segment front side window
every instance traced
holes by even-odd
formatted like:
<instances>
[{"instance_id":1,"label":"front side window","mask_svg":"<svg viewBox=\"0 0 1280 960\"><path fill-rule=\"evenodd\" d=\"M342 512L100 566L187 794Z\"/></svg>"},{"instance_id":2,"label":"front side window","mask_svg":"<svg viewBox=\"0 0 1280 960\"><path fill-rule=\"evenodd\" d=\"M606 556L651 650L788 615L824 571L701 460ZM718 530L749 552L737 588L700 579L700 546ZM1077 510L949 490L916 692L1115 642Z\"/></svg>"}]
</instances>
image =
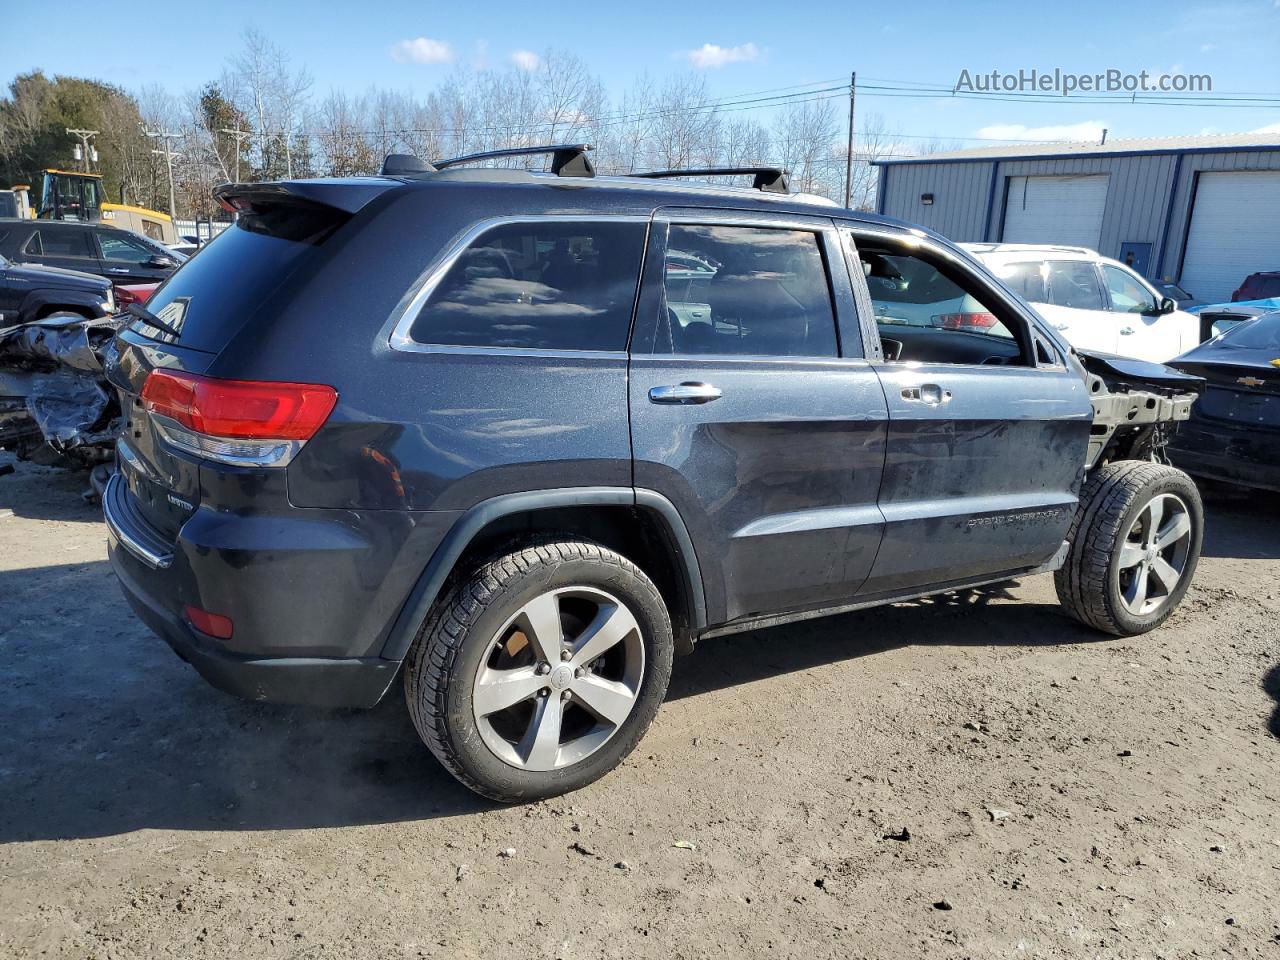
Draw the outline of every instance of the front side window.
<instances>
[{"instance_id":1,"label":"front side window","mask_svg":"<svg viewBox=\"0 0 1280 960\"><path fill-rule=\"evenodd\" d=\"M141 242L120 231L99 231L98 238L104 259L123 261L134 263L145 263L157 254Z\"/></svg>"},{"instance_id":2,"label":"front side window","mask_svg":"<svg viewBox=\"0 0 1280 960\"><path fill-rule=\"evenodd\" d=\"M1046 266L1049 298L1046 302L1063 307L1086 310L1105 310L1106 306L1096 272L1092 263L1085 261L1047 261Z\"/></svg>"},{"instance_id":3,"label":"front side window","mask_svg":"<svg viewBox=\"0 0 1280 960\"><path fill-rule=\"evenodd\" d=\"M833 357L837 355L835 318L827 272L817 232L805 230L700 224L671 224L662 272L665 305L654 352L688 355L736 355L794 357Z\"/></svg>"},{"instance_id":4,"label":"front side window","mask_svg":"<svg viewBox=\"0 0 1280 960\"><path fill-rule=\"evenodd\" d=\"M1026 363L1023 345L1014 329L1024 329L1007 305L957 265L894 243L859 239L856 246L871 299L884 357L889 362L949 363L971 365L1017 365Z\"/></svg>"},{"instance_id":5,"label":"front side window","mask_svg":"<svg viewBox=\"0 0 1280 960\"><path fill-rule=\"evenodd\" d=\"M489 229L460 254L436 286L411 326L410 338L424 344L532 349L614 351L625 350L644 243L645 224L633 222L560 222L547 220L505 224Z\"/></svg>"},{"instance_id":6,"label":"front side window","mask_svg":"<svg viewBox=\"0 0 1280 960\"><path fill-rule=\"evenodd\" d=\"M1134 276L1121 268L1103 264L1103 272L1112 305L1112 310L1116 312L1146 314L1155 313L1157 306L1154 295Z\"/></svg>"}]
</instances>

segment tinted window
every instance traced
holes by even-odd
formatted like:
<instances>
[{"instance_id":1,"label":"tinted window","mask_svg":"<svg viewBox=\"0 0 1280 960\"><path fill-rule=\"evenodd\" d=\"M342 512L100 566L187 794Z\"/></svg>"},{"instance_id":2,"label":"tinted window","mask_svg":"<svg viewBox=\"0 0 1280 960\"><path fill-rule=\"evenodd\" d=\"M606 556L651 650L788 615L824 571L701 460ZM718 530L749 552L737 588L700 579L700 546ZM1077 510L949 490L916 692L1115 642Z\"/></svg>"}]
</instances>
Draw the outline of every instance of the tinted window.
<instances>
[{"instance_id":1,"label":"tinted window","mask_svg":"<svg viewBox=\"0 0 1280 960\"><path fill-rule=\"evenodd\" d=\"M1026 300L1033 303L1049 303L1045 278L1047 271L1044 264L1037 262L1021 262L993 268L993 272L1012 289Z\"/></svg>"},{"instance_id":2,"label":"tinted window","mask_svg":"<svg viewBox=\"0 0 1280 960\"><path fill-rule=\"evenodd\" d=\"M34 243L39 245L44 256L90 257L94 256L89 244L88 231L78 229L64 230L40 230L29 243L28 248Z\"/></svg>"},{"instance_id":3,"label":"tinted window","mask_svg":"<svg viewBox=\"0 0 1280 960\"><path fill-rule=\"evenodd\" d=\"M157 289L145 306L180 331L176 342L199 350L216 351L254 314L268 296L306 262L320 256L319 249L348 216L331 208L283 206L241 215L237 223L227 229ZM174 338L135 320L131 328L154 339L169 341Z\"/></svg>"},{"instance_id":4,"label":"tinted window","mask_svg":"<svg viewBox=\"0 0 1280 960\"><path fill-rule=\"evenodd\" d=\"M1156 308L1155 296L1131 274L1117 267L1103 264L1103 273L1110 296L1113 311L1133 313L1153 313Z\"/></svg>"},{"instance_id":5,"label":"tinted window","mask_svg":"<svg viewBox=\"0 0 1280 960\"><path fill-rule=\"evenodd\" d=\"M1241 323L1229 330L1221 342L1236 347L1244 348L1280 351L1280 312L1263 315L1247 323Z\"/></svg>"},{"instance_id":6,"label":"tinted window","mask_svg":"<svg viewBox=\"0 0 1280 960\"><path fill-rule=\"evenodd\" d=\"M500 225L484 233L455 260L414 321L409 335L417 342L428 344L571 350L623 350L626 346L644 241L645 224L627 222L559 222L550 220Z\"/></svg>"},{"instance_id":7,"label":"tinted window","mask_svg":"<svg viewBox=\"0 0 1280 960\"><path fill-rule=\"evenodd\" d=\"M655 352L695 355L738 355L830 357L837 354L834 314L826 269L817 234L811 231L708 225L671 225L664 268L665 322L660 324Z\"/></svg>"},{"instance_id":8,"label":"tinted window","mask_svg":"<svg viewBox=\"0 0 1280 960\"><path fill-rule=\"evenodd\" d=\"M1073 261L1050 261L1046 263L1049 287L1049 298L1046 302L1065 307L1088 310L1105 310L1106 308L1096 271L1091 262Z\"/></svg>"},{"instance_id":9,"label":"tinted window","mask_svg":"<svg viewBox=\"0 0 1280 960\"><path fill-rule=\"evenodd\" d=\"M158 254L150 249L139 240L135 240L122 231L99 231L98 238L103 257L107 259L139 263L143 263Z\"/></svg>"},{"instance_id":10,"label":"tinted window","mask_svg":"<svg viewBox=\"0 0 1280 960\"><path fill-rule=\"evenodd\" d=\"M877 324L883 329L886 337L893 338L892 327L919 327L979 334L1013 340L1013 335L983 301L965 289L960 282L929 262L913 255L859 248ZM900 359L913 359L905 353Z\"/></svg>"}]
</instances>

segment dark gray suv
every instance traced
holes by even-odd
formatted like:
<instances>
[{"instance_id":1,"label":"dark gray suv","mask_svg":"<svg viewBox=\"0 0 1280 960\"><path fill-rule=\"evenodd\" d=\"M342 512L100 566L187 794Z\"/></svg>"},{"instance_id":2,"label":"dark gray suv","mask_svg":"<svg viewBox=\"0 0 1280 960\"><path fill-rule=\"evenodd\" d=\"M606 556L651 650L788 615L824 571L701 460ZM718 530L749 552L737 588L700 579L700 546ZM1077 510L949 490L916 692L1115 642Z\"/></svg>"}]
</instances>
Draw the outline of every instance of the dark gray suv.
<instances>
[{"instance_id":1,"label":"dark gray suv","mask_svg":"<svg viewBox=\"0 0 1280 960\"><path fill-rule=\"evenodd\" d=\"M109 374L125 411L115 473L104 498L112 563L136 612L213 684L252 699L343 706L374 705L400 673L415 726L442 764L471 788L504 802L553 795L590 783L624 759L656 716L677 654L702 638L1051 571L1069 613L1112 634L1139 634L1163 622L1184 595L1199 556L1203 509L1193 483L1163 462L1164 441L1189 411L1200 382L1158 365L1078 355L1027 306L956 246L912 226L787 193L783 171L750 168L754 189L682 184L679 172L596 178L583 148L558 146L547 173L389 158L382 177L229 185L217 195L239 220L162 286L118 338Z\"/></svg>"}]
</instances>

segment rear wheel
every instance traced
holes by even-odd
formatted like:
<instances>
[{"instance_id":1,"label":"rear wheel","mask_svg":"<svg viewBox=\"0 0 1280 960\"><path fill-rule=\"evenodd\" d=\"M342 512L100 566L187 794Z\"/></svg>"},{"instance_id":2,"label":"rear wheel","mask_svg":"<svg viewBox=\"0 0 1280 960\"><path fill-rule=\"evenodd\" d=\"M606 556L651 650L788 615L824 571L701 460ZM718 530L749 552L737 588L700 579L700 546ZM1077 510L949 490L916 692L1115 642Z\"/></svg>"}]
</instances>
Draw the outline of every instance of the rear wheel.
<instances>
[{"instance_id":1,"label":"rear wheel","mask_svg":"<svg viewBox=\"0 0 1280 960\"><path fill-rule=\"evenodd\" d=\"M1187 591L1199 557L1203 533L1203 506L1195 484L1184 472L1165 465L1141 461L1122 461L1099 468L1086 481L1070 534L1071 547L1066 563L1054 576L1060 602L1073 617L1100 630L1124 637L1149 631L1169 617Z\"/></svg>"},{"instance_id":2,"label":"rear wheel","mask_svg":"<svg viewBox=\"0 0 1280 960\"><path fill-rule=\"evenodd\" d=\"M415 727L434 754L465 786L493 799L510 802L548 797L581 787L603 776L631 752L652 721L665 694L671 671L673 645L668 615L659 592L646 575L624 557L592 542L563 540L533 544L490 560L438 604L417 638L406 665L406 696Z\"/></svg>"}]
</instances>

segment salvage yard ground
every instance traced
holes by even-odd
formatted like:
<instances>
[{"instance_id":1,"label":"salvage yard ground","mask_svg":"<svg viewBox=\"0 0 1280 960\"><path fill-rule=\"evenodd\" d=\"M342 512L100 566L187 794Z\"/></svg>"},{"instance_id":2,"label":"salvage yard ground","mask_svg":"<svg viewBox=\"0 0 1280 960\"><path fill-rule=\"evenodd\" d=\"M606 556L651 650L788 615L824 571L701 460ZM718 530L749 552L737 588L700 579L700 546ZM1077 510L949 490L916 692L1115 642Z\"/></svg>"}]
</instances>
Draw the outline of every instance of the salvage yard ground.
<instances>
[{"instance_id":1,"label":"salvage yard ground","mask_svg":"<svg viewBox=\"0 0 1280 960\"><path fill-rule=\"evenodd\" d=\"M1130 641L1101 637L1066 619L1055 606L1051 578L707 642L677 664L670 695L651 732L626 764L588 790L549 802L503 809L476 798L444 772L415 737L398 689L376 711L333 713L243 703L211 689L131 616L108 569L98 509L81 503L84 477L20 464L0 485L0 956L57 958L734 957L1280 957L1280 497L1210 505L1205 556L1187 599L1164 629Z\"/></svg>"}]
</instances>

